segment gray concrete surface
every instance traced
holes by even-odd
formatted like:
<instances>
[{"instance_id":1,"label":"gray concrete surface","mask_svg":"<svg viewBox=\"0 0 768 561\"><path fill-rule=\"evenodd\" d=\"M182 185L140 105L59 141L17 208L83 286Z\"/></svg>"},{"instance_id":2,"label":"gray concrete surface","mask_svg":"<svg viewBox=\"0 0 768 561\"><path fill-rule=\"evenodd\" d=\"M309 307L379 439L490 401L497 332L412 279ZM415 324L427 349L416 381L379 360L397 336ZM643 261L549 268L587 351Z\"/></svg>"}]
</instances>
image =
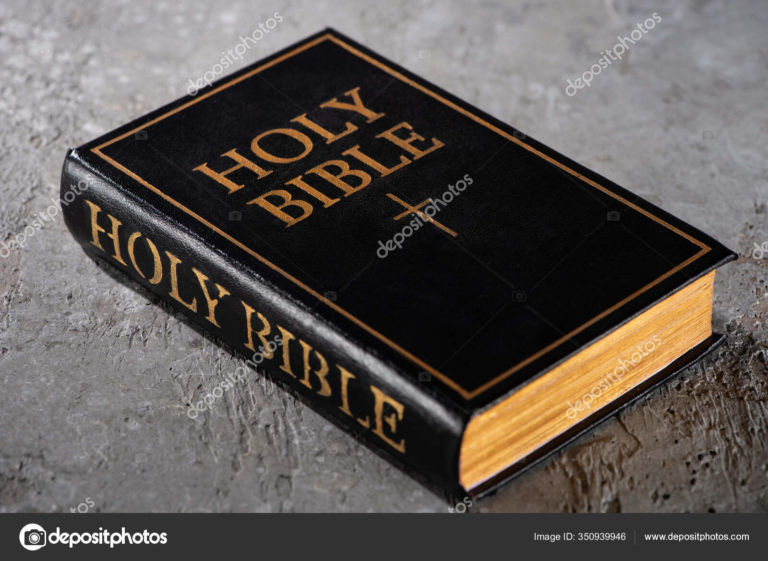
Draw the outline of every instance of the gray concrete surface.
<instances>
[{"instance_id":1,"label":"gray concrete surface","mask_svg":"<svg viewBox=\"0 0 768 561\"><path fill-rule=\"evenodd\" d=\"M693 368L473 508L484 511L768 511L768 376L765 323L768 319L768 150L765 143L768 126L768 4L763 0L658 1L372 2L291 1L210 3L137 1L106 2L6 0L0 6L0 241L19 235L55 199L64 151L186 93L187 83L209 69L226 50L278 10L285 20L247 53L239 68L329 24L701 228L739 252L741 258L718 274L715 327L729 333L727 345L700 368ZM99 269L70 238L59 214L0 262L0 511L215 511L447 511L446 504L287 395L253 378L218 403L209 421L191 421L185 414L184 401L204 393L235 367L235 360L173 316ZM656 11L663 20L585 88L570 97L563 92L567 80L587 70L606 48Z\"/></svg>"}]
</instances>

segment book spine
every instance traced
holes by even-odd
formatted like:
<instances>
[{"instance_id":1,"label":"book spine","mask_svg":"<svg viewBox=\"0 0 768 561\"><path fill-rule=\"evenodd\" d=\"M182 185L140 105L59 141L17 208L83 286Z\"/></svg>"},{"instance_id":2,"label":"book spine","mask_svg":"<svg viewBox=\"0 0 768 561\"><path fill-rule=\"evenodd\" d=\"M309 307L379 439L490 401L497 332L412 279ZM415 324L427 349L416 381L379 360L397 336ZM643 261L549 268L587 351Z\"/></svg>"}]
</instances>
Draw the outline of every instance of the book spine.
<instances>
[{"instance_id":1,"label":"book spine","mask_svg":"<svg viewBox=\"0 0 768 561\"><path fill-rule=\"evenodd\" d=\"M340 329L326 321L248 267L212 249L203 237L174 221L163 212L162 201L146 200L90 165L77 150L70 150L64 163L60 196L65 224L89 256L112 265L156 295L244 359L239 376L257 375L246 368L260 367L267 376L410 475L451 501L467 496L458 483L458 461L461 438L467 420L464 413L453 410L436 395L398 371L397 367L343 334ZM209 413L208 405L194 397L187 405L187 414L194 419Z\"/></svg>"}]
</instances>

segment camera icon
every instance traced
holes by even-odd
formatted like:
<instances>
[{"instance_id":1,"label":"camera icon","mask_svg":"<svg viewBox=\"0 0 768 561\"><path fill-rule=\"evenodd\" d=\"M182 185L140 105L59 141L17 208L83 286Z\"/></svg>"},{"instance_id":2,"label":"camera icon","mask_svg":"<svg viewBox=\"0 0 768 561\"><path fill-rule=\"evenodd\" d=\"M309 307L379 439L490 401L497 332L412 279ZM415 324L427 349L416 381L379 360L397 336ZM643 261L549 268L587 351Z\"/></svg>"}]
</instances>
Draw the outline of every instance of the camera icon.
<instances>
[{"instance_id":1,"label":"camera icon","mask_svg":"<svg viewBox=\"0 0 768 561\"><path fill-rule=\"evenodd\" d=\"M40 546L44 546L46 543L46 534L44 531L36 530L30 530L25 533L24 537L24 541L26 545Z\"/></svg>"},{"instance_id":2,"label":"camera icon","mask_svg":"<svg viewBox=\"0 0 768 561\"><path fill-rule=\"evenodd\" d=\"M28 550L33 551L37 550L45 546L47 542L47 533L42 527L37 524L32 523L24 526L19 533L19 539L22 546L23 547Z\"/></svg>"},{"instance_id":3,"label":"camera icon","mask_svg":"<svg viewBox=\"0 0 768 561\"><path fill-rule=\"evenodd\" d=\"M323 295L325 298L333 302L335 302L338 300L338 296L337 292L333 291L325 291Z\"/></svg>"}]
</instances>

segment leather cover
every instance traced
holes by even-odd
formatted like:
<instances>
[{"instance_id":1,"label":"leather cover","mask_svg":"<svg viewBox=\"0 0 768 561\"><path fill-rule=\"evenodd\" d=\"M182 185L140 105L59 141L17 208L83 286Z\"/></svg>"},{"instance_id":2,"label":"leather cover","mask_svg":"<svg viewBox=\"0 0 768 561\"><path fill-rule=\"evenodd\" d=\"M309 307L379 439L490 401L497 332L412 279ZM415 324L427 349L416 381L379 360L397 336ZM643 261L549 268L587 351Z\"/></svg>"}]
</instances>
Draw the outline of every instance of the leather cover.
<instances>
[{"instance_id":1,"label":"leather cover","mask_svg":"<svg viewBox=\"0 0 768 561\"><path fill-rule=\"evenodd\" d=\"M511 393L695 279L734 258L733 253L708 236L635 195L332 30L326 30L68 153L61 182L66 224L89 254L117 266L230 347L249 356L262 350L259 365L320 412L435 489L459 497L458 456L462 433L470 417ZM80 182L75 199L67 193ZM602 409L601 418L621 404ZM512 467L505 477L531 462Z\"/></svg>"}]
</instances>

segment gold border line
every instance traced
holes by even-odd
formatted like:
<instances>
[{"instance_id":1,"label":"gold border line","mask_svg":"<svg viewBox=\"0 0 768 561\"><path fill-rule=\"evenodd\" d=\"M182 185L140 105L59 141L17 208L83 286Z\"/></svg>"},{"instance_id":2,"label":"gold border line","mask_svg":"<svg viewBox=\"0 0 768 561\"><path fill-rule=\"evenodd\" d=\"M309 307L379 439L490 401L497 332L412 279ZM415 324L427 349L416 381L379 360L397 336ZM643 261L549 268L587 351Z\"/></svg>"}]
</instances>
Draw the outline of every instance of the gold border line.
<instances>
[{"instance_id":1,"label":"gold border line","mask_svg":"<svg viewBox=\"0 0 768 561\"><path fill-rule=\"evenodd\" d=\"M92 149L93 153L235 245L307 292L436 377L467 400L475 397L550 351L688 265L711 250L709 246L579 173L501 129L366 54L328 33L306 43L214 89ZM191 106L258 73L290 58L328 39L351 53L415 88L483 126L567 172L576 178L599 190L674 232L702 249L696 254L603 312L474 390L466 390L449 377L434 368L304 283L168 195L101 151L102 149Z\"/></svg>"}]
</instances>

